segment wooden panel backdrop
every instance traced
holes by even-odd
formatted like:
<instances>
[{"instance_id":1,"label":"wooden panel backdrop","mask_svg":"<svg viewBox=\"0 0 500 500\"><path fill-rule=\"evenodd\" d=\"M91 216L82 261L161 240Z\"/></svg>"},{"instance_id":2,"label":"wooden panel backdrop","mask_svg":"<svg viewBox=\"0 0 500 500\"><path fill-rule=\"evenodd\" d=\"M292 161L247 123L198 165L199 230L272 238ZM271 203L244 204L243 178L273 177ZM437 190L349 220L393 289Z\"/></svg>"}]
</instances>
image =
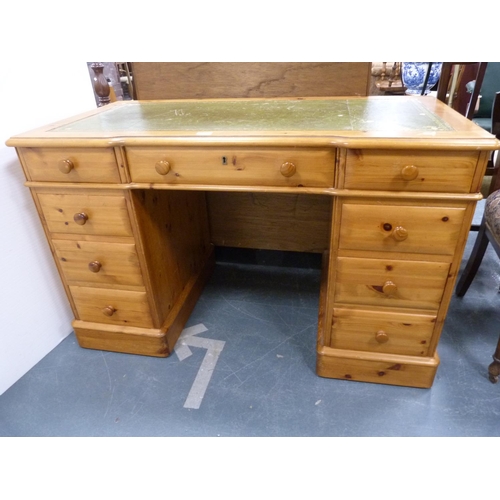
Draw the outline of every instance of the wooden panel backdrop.
<instances>
[{"instance_id":1,"label":"wooden panel backdrop","mask_svg":"<svg viewBox=\"0 0 500 500\"><path fill-rule=\"evenodd\" d=\"M205 63L191 63L137 62L132 64L133 75L137 98L142 100L204 98L276 97L310 97L367 95L370 79L371 63Z\"/></svg>"}]
</instances>

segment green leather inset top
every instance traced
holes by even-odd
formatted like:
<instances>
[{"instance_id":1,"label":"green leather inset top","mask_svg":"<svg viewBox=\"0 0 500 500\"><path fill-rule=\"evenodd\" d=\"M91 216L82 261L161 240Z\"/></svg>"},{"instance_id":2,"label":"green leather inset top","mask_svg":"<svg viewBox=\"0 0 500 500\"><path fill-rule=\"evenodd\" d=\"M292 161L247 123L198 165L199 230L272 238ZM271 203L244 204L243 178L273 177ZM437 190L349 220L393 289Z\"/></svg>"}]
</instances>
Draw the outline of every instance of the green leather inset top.
<instances>
[{"instance_id":1,"label":"green leather inset top","mask_svg":"<svg viewBox=\"0 0 500 500\"><path fill-rule=\"evenodd\" d=\"M453 130L449 125L424 107L419 101L410 97L398 98L389 99L298 99L175 101L132 101L126 105L110 108L92 116L52 129L52 132L112 133L130 134L147 132L176 131L210 132L239 131L245 132L288 131L353 131L382 132L392 130L404 131L435 132Z\"/></svg>"}]
</instances>

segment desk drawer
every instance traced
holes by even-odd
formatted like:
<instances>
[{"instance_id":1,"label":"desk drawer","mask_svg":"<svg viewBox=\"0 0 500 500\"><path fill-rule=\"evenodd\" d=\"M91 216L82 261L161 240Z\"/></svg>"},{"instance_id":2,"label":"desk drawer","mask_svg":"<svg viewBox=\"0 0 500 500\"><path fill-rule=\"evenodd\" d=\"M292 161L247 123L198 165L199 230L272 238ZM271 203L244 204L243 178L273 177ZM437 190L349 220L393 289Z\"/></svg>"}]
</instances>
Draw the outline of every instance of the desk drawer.
<instances>
[{"instance_id":1,"label":"desk drawer","mask_svg":"<svg viewBox=\"0 0 500 500\"><path fill-rule=\"evenodd\" d=\"M146 328L153 328L146 292L129 291L75 286L70 286L70 290L80 319L84 321L129 326L134 326Z\"/></svg>"},{"instance_id":2,"label":"desk drawer","mask_svg":"<svg viewBox=\"0 0 500 500\"><path fill-rule=\"evenodd\" d=\"M335 150L303 149L285 149L273 148L259 149L207 148L203 149L189 148L138 148L127 148L127 156L132 182L184 184L270 186L332 187L334 178Z\"/></svg>"},{"instance_id":3,"label":"desk drawer","mask_svg":"<svg viewBox=\"0 0 500 500\"><path fill-rule=\"evenodd\" d=\"M439 307L448 275L450 265L448 263L434 262L370 259L339 257L337 261L337 274L335 288L335 302L339 303L404 308L424 309L437 311Z\"/></svg>"},{"instance_id":4,"label":"desk drawer","mask_svg":"<svg viewBox=\"0 0 500 500\"><path fill-rule=\"evenodd\" d=\"M345 308L334 309L332 328L331 347L341 349L356 350L396 354L423 356L428 355L428 347L435 326L436 316L431 315L382 312L373 310L346 309Z\"/></svg>"},{"instance_id":5,"label":"desk drawer","mask_svg":"<svg viewBox=\"0 0 500 500\"><path fill-rule=\"evenodd\" d=\"M464 193L470 192L471 185L479 153L466 151L456 152L410 151L356 150L347 150L344 188L349 189L363 189L372 190L449 192Z\"/></svg>"},{"instance_id":6,"label":"desk drawer","mask_svg":"<svg viewBox=\"0 0 500 500\"><path fill-rule=\"evenodd\" d=\"M64 233L86 235L131 236L133 235L129 219L125 198L121 196L101 195L91 195L74 193L68 194L55 194L38 192L38 197L43 214L49 230L53 233Z\"/></svg>"},{"instance_id":7,"label":"desk drawer","mask_svg":"<svg viewBox=\"0 0 500 500\"><path fill-rule=\"evenodd\" d=\"M411 252L415 253L453 255L460 232L465 212L465 207L436 207L389 205L380 205L346 203L342 204L342 216L340 230L340 249L384 251Z\"/></svg>"},{"instance_id":8,"label":"desk drawer","mask_svg":"<svg viewBox=\"0 0 500 500\"><path fill-rule=\"evenodd\" d=\"M99 148L21 148L20 152L32 181L82 182L109 183L121 183L113 149Z\"/></svg>"},{"instance_id":9,"label":"desk drawer","mask_svg":"<svg viewBox=\"0 0 500 500\"><path fill-rule=\"evenodd\" d=\"M53 240L56 255L66 280L69 284L82 283L92 283L143 286L143 281L135 246L133 243L111 243L87 241L61 240Z\"/></svg>"}]
</instances>

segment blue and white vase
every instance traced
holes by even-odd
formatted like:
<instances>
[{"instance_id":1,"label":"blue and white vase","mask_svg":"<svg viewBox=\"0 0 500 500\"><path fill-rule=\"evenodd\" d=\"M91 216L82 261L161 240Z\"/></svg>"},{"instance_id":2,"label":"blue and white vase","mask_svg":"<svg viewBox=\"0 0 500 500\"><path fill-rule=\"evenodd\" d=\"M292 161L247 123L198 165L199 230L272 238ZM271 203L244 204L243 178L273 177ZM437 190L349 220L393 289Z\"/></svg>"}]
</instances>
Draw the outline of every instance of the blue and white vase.
<instances>
[{"instance_id":1,"label":"blue and white vase","mask_svg":"<svg viewBox=\"0 0 500 500\"><path fill-rule=\"evenodd\" d=\"M403 84L407 89L405 93L409 95L421 95L429 64L428 62L402 62L402 80ZM434 62L432 65L429 77L424 94L427 95L431 89L438 81L441 74L442 62Z\"/></svg>"}]
</instances>

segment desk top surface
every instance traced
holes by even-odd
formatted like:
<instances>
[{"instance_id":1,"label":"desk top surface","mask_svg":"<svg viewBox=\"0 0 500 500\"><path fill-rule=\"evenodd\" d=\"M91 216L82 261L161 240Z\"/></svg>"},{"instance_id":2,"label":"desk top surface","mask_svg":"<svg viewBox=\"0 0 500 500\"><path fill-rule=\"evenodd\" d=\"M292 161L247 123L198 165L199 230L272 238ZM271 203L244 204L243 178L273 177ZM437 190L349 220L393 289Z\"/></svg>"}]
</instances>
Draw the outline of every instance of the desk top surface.
<instances>
[{"instance_id":1,"label":"desk top surface","mask_svg":"<svg viewBox=\"0 0 500 500\"><path fill-rule=\"evenodd\" d=\"M340 100L309 99L299 100L288 100L265 99L261 100L157 101L133 102L128 105L106 109L102 113L55 128L52 132L111 133L158 132L158 131L233 132L245 131L252 132L300 131L380 131L398 128L416 131L448 131L453 129L446 122L425 108L419 101L410 99L377 101L344 99Z\"/></svg>"},{"instance_id":2,"label":"desk top surface","mask_svg":"<svg viewBox=\"0 0 500 500\"><path fill-rule=\"evenodd\" d=\"M90 112L13 137L7 144L13 146L34 145L41 138L47 146L49 142L66 139L93 141L94 145L129 144L144 143L146 139L155 140L159 144L174 140L192 143L206 141L223 142L229 138L233 141L272 142L272 138L291 139L303 138L306 142L326 140L328 144L342 143L348 147L367 147L363 141L376 139L418 141L447 141L474 144L483 148L495 149L495 138L433 97L377 96L378 97L249 99L180 100L164 101L133 101L117 102Z\"/></svg>"}]
</instances>

